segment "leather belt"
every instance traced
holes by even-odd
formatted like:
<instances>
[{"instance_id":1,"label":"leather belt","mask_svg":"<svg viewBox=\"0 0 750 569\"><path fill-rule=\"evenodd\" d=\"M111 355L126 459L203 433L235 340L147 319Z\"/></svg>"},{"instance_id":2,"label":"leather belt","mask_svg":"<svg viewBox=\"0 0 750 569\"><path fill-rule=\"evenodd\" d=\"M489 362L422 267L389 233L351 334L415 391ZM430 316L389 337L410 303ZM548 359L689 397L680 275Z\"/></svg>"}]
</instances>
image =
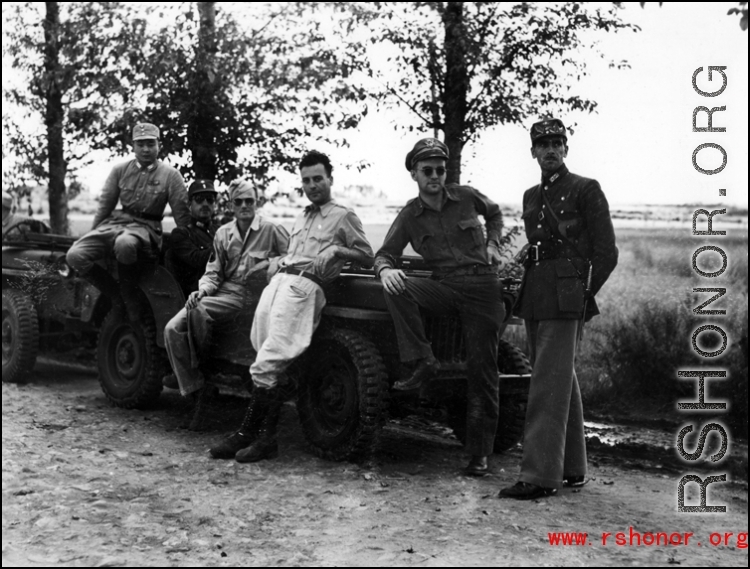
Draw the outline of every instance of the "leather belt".
<instances>
[{"instance_id":1,"label":"leather belt","mask_svg":"<svg viewBox=\"0 0 750 569\"><path fill-rule=\"evenodd\" d=\"M562 244L552 243L553 244L532 245L529 247L527 255L527 260L533 262L561 258L581 257L577 252L570 251L569 248Z\"/></svg>"},{"instance_id":2,"label":"leather belt","mask_svg":"<svg viewBox=\"0 0 750 569\"><path fill-rule=\"evenodd\" d=\"M163 216L148 213L143 211L128 207L123 207L122 210L123 212L135 217L139 217L151 221L155 221L162 222Z\"/></svg>"},{"instance_id":3,"label":"leather belt","mask_svg":"<svg viewBox=\"0 0 750 569\"><path fill-rule=\"evenodd\" d=\"M487 275L492 274L497 275L498 271L497 267L493 265L481 265L476 264L466 267L461 267L446 273L441 273L433 274L431 278L440 279L457 276L476 275Z\"/></svg>"},{"instance_id":4,"label":"leather belt","mask_svg":"<svg viewBox=\"0 0 750 569\"><path fill-rule=\"evenodd\" d=\"M323 287L323 283L320 278L311 273L307 271L295 269L291 267L283 267L277 272L294 275L301 276L310 280L318 285L318 286Z\"/></svg>"}]
</instances>

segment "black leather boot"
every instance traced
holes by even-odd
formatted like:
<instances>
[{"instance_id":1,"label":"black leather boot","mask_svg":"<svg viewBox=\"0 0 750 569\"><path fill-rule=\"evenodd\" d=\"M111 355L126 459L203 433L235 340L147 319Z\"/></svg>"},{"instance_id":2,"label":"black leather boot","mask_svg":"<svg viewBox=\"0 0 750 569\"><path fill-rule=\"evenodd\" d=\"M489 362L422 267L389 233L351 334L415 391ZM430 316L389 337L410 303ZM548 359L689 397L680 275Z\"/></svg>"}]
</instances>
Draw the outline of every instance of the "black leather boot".
<instances>
[{"instance_id":1,"label":"black leather boot","mask_svg":"<svg viewBox=\"0 0 750 569\"><path fill-rule=\"evenodd\" d=\"M237 453L249 446L258 438L261 427L269 409L269 404L267 396L267 390L255 387L252 392L250 401L242 423L239 430L224 439L218 444L209 450L212 457L219 459L227 459L234 458Z\"/></svg>"},{"instance_id":2,"label":"black leather boot","mask_svg":"<svg viewBox=\"0 0 750 569\"><path fill-rule=\"evenodd\" d=\"M278 386L271 389L259 391L266 391L265 395L267 402L267 411L259 431L257 439L248 447L237 452L235 456L236 461L243 463L256 462L261 460L274 458L278 457L278 444L277 437L278 425L283 398L281 393L281 389Z\"/></svg>"},{"instance_id":3,"label":"black leather boot","mask_svg":"<svg viewBox=\"0 0 750 569\"><path fill-rule=\"evenodd\" d=\"M113 304L123 301L120 294L120 288L115 280L105 269L95 263L91 270L85 274L81 274L81 277L94 286L103 294L111 299Z\"/></svg>"},{"instance_id":4,"label":"black leather boot","mask_svg":"<svg viewBox=\"0 0 750 569\"><path fill-rule=\"evenodd\" d=\"M141 320L143 313L144 302L147 302L138 284L143 269L137 264L124 264L118 262L118 273L120 289L120 293L124 302L128 318L132 323Z\"/></svg>"}]
</instances>

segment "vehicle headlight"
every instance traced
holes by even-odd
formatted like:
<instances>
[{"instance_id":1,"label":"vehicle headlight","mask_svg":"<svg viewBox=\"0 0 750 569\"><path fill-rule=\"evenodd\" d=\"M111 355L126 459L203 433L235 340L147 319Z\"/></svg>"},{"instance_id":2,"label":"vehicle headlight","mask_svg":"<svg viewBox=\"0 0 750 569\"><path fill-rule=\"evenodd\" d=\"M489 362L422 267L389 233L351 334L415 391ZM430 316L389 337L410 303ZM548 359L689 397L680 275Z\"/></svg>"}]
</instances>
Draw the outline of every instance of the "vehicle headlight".
<instances>
[{"instance_id":1,"label":"vehicle headlight","mask_svg":"<svg viewBox=\"0 0 750 569\"><path fill-rule=\"evenodd\" d=\"M57 270L58 274L64 278L68 278L71 274L71 269L69 265L64 262L59 265Z\"/></svg>"}]
</instances>

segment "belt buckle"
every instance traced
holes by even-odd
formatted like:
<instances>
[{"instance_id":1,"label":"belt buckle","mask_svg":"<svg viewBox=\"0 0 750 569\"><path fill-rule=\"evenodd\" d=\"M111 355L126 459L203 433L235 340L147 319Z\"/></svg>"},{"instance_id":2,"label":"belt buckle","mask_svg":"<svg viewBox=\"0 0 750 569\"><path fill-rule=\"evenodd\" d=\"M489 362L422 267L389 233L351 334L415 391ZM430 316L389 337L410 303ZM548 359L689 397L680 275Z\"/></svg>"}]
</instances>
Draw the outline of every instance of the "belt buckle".
<instances>
[{"instance_id":1,"label":"belt buckle","mask_svg":"<svg viewBox=\"0 0 750 569\"><path fill-rule=\"evenodd\" d=\"M539 246L537 245L532 245L529 250L529 259L536 262L539 261L540 256L539 255Z\"/></svg>"}]
</instances>

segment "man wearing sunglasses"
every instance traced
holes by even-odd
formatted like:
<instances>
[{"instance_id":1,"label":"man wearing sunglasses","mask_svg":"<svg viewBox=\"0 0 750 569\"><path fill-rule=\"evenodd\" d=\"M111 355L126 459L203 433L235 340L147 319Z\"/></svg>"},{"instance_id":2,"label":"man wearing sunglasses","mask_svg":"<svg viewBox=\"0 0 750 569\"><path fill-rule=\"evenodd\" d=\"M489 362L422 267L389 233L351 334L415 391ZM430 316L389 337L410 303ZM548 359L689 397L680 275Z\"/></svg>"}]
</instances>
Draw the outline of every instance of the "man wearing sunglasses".
<instances>
[{"instance_id":1,"label":"man wearing sunglasses","mask_svg":"<svg viewBox=\"0 0 750 569\"><path fill-rule=\"evenodd\" d=\"M159 130L154 124L140 123L133 128L132 135L135 159L115 166L107 179L99 199L99 205L91 230L75 242L68 251L66 258L68 264L116 304L123 301L130 321L139 321L145 298L140 292L138 282L143 272L156 267L162 240L162 219L166 204L170 204L175 223L179 227L189 225L190 219L184 180L177 170L159 161ZM96 263L106 257L108 251L113 251L117 262L119 283L115 282L105 268Z\"/></svg>"},{"instance_id":2,"label":"man wearing sunglasses","mask_svg":"<svg viewBox=\"0 0 750 569\"><path fill-rule=\"evenodd\" d=\"M210 348L213 333L217 328L229 325L237 318L249 318L254 312L262 291L268 282L268 270L274 270L279 258L287 253L289 238L285 228L257 216L258 194L253 185L244 180L236 180L230 184L228 191L234 214L234 220L220 227L216 232L211 253L203 275L199 280L198 289L190 294L184 307L166 326L164 335L167 352L175 378L164 377L164 384L169 387L177 384L182 395L188 395L202 389L206 380L196 364Z\"/></svg>"},{"instance_id":3,"label":"man wearing sunglasses","mask_svg":"<svg viewBox=\"0 0 750 569\"><path fill-rule=\"evenodd\" d=\"M593 298L617 265L618 253L607 201L598 182L569 172L564 162L568 152L566 128L560 119L550 118L534 123L531 128L531 154L541 168L541 183L524 192L522 216L528 241L523 284L514 311L524 319L533 369L526 418L520 479L514 486L501 490L500 498L527 500L553 495L562 486L571 487L584 486L587 466L581 396L574 368L574 360L584 321L599 313Z\"/></svg>"},{"instance_id":4,"label":"man wearing sunglasses","mask_svg":"<svg viewBox=\"0 0 750 569\"><path fill-rule=\"evenodd\" d=\"M279 263L279 270L262 294L252 326L251 337L257 356L250 369L254 385L251 399L240 429L209 450L214 458L234 458L239 462L253 462L276 457L278 453L277 432L280 411L283 400L280 384L289 365L306 350L319 323L326 300L323 287L337 278L347 260L365 266L372 266L373 253L358 217L352 210L336 203L331 196L333 167L328 156L315 150L304 155L299 164L303 192L311 203L297 218L292 229L288 253Z\"/></svg>"},{"instance_id":5,"label":"man wearing sunglasses","mask_svg":"<svg viewBox=\"0 0 750 569\"><path fill-rule=\"evenodd\" d=\"M449 155L447 146L435 138L419 140L406 157L406 168L418 187L418 197L408 202L396 218L376 256L375 270L383 284L386 302L394 321L402 363L414 370L410 376L394 383L395 390L417 390L438 371L439 366L426 335L420 312L420 306L434 313L460 316L467 352L468 377L467 396L467 427L466 448L471 457L465 473L477 476L488 475L488 455L492 453L499 414L497 353L500 327L505 313L502 301L502 288L498 275L501 256L498 249L502 230L502 217L499 207L476 189L466 186L446 185L446 165ZM423 257L433 271L431 279L407 277L398 267L398 259L408 243ZM484 226L478 219L484 217Z\"/></svg>"},{"instance_id":6,"label":"man wearing sunglasses","mask_svg":"<svg viewBox=\"0 0 750 569\"><path fill-rule=\"evenodd\" d=\"M181 286L186 297L198 289L198 280L204 274L207 262L212 251L212 246L217 227L214 217L216 209L216 201L218 194L214 188L213 182L209 180L195 180L188 188L188 201L192 220L188 226L175 228L169 238L169 248L165 256L165 264Z\"/></svg>"}]
</instances>

